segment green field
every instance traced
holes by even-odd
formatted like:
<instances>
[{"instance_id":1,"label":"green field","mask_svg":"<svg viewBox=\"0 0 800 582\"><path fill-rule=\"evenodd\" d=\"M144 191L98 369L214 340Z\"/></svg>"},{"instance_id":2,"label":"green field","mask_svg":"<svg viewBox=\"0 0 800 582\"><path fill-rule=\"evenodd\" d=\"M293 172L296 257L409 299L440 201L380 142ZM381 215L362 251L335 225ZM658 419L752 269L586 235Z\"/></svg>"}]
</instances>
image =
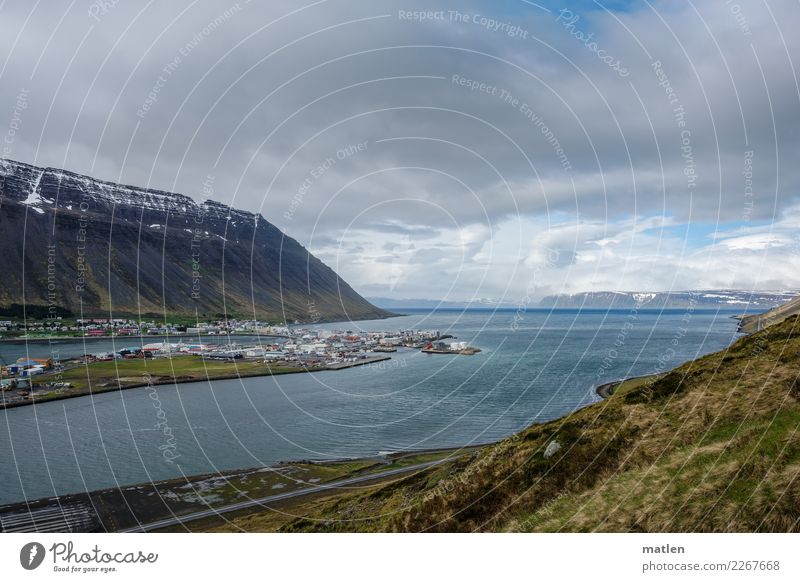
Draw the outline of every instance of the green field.
<instances>
[{"instance_id":1,"label":"green field","mask_svg":"<svg viewBox=\"0 0 800 582\"><path fill-rule=\"evenodd\" d=\"M217 360L205 360L198 356L188 355L182 355L169 358L137 359L97 362L76 366L63 371L40 375L35 378L35 385L42 385L53 382L70 382L72 387L62 392L53 392L37 397L37 401L91 392L95 393L110 390L155 384L160 384L270 375L304 372L308 369L297 367L282 367L266 364L260 360L239 360L232 362Z\"/></svg>"}]
</instances>

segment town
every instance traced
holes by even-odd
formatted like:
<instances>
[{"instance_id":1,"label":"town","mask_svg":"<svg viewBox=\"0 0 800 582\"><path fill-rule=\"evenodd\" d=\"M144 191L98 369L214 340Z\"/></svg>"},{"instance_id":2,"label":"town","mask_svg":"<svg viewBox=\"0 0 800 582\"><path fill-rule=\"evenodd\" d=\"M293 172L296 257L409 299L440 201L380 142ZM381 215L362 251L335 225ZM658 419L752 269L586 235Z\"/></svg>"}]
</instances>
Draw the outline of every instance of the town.
<instances>
[{"instance_id":1,"label":"town","mask_svg":"<svg viewBox=\"0 0 800 582\"><path fill-rule=\"evenodd\" d=\"M170 322L161 322L119 318L112 319L98 318L70 319L60 316L37 320L0 320L0 339L50 339L54 337L98 337L137 336L211 335L251 334L258 335L288 335L288 327L255 320L221 319L214 321L191 324Z\"/></svg>"},{"instance_id":2,"label":"town","mask_svg":"<svg viewBox=\"0 0 800 582\"><path fill-rule=\"evenodd\" d=\"M402 349L419 350L425 353L445 353L471 355L480 351L462 342L444 342L451 336L436 330L365 331L315 329L292 326L274 326L258 321L232 321L203 324L194 327L137 325L127 320L88 320L77 322L87 338L102 349L78 356L62 358L58 349L52 349L48 357L21 356L13 363L1 362L2 408L91 392L134 387L152 383L141 378L156 373L160 383L168 383L327 370L339 370L376 363L391 358L387 354ZM166 336L154 342L154 335ZM225 336L202 340L204 336ZM108 342L98 342L105 337Z\"/></svg>"}]
</instances>

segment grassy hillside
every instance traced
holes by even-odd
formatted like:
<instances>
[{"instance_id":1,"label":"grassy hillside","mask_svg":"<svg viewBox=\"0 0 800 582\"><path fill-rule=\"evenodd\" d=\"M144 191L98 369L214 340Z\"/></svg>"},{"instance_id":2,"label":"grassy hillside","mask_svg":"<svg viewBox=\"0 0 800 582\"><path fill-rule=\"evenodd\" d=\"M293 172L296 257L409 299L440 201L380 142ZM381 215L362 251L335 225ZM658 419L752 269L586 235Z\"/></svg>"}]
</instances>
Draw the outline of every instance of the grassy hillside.
<instances>
[{"instance_id":1,"label":"grassy hillside","mask_svg":"<svg viewBox=\"0 0 800 582\"><path fill-rule=\"evenodd\" d=\"M799 296L764 313L745 316L741 319L740 325L740 329L747 333L751 333L759 331L780 322L793 315L800 313L800 296Z\"/></svg>"},{"instance_id":2,"label":"grassy hillside","mask_svg":"<svg viewBox=\"0 0 800 582\"><path fill-rule=\"evenodd\" d=\"M795 315L762 332L741 339L726 350L693 361L661 376L622 383L611 398L549 423L533 426L517 435L408 478L351 493L335 495L282 508L278 522L273 511L238 518L218 528L223 530L342 531L773 531L800 531L800 319ZM544 454L553 441L561 447L551 455Z\"/></svg>"}]
</instances>

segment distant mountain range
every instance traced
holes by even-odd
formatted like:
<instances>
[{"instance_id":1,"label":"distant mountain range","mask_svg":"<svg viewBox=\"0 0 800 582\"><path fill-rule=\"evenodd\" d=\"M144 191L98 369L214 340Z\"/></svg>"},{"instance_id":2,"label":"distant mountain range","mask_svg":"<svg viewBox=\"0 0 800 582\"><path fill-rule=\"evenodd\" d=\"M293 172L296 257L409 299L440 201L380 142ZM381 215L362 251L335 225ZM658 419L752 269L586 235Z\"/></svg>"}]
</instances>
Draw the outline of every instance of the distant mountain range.
<instances>
[{"instance_id":1,"label":"distant mountain range","mask_svg":"<svg viewBox=\"0 0 800 582\"><path fill-rule=\"evenodd\" d=\"M368 300L376 306L386 309L454 309L479 308L509 307L512 305L500 301L496 299L486 298L467 301L446 301L430 299L396 299L381 297L369 297Z\"/></svg>"},{"instance_id":2,"label":"distant mountain range","mask_svg":"<svg viewBox=\"0 0 800 582\"><path fill-rule=\"evenodd\" d=\"M698 290L694 291L662 292L621 292L611 291L553 295L547 296L536 303L525 307L556 308L614 308L625 309L634 307L655 309L704 308L729 308L739 310L743 313L765 311L780 305L798 295L796 290L758 292L735 290ZM443 301L428 299L397 299L378 297L373 297L369 300L376 305L385 309L439 308L446 309L492 308L513 309L519 306L512 301L493 298L485 298L468 301Z\"/></svg>"},{"instance_id":3,"label":"distant mountain range","mask_svg":"<svg viewBox=\"0 0 800 582\"><path fill-rule=\"evenodd\" d=\"M39 167L0 159L0 249L3 271L0 281L0 314L16 314L24 308L63 314L106 315L138 314L161 315L256 317L278 321L303 322L387 317L389 313L369 303L326 265L260 215L238 210L209 199L200 204L184 195L102 181L63 170Z\"/></svg>"},{"instance_id":4,"label":"distant mountain range","mask_svg":"<svg viewBox=\"0 0 800 582\"><path fill-rule=\"evenodd\" d=\"M734 290L696 290L692 291L666 292L588 292L547 296L538 303L540 307L584 308L630 308L635 307L659 309L670 308L734 308L743 312L750 311L765 311L790 300L798 294L796 290L761 292Z\"/></svg>"}]
</instances>

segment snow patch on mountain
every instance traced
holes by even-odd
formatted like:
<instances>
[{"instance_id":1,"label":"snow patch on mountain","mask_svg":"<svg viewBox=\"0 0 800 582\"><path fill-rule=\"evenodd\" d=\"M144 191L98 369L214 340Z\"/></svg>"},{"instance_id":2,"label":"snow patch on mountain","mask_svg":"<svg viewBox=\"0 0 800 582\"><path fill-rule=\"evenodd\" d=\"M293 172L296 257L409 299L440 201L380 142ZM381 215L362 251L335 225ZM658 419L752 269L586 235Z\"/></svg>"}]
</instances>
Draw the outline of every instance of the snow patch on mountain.
<instances>
[{"instance_id":1,"label":"snow patch on mountain","mask_svg":"<svg viewBox=\"0 0 800 582\"><path fill-rule=\"evenodd\" d=\"M652 300L656 297L656 293L633 293L632 296L637 303L644 303L648 302Z\"/></svg>"},{"instance_id":2,"label":"snow patch on mountain","mask_svg":"<svg viewBox=\"0 0 800 582\"><path fill-rule=\"evenodd\" d=\"M740 308L747 311L750 307L769 308L780 304L797 295L797 291L791 290L768 291L732 290L690 290L688 291L653 292L628 292L612 291L588 292L547 296L540 301L539 306L544 307L587 308L606 308L611 307L622 308L645 307L654 308Z\"/></svg>"},{"instance_id":3,"label":"snow patch on mountain","mask_svg":"<svg viewBox=\"0 0 800 582\"><path fill-rule=\"evenodd\" d=\"M202 215L230 221L234 227L239 219L253 221L257 224L260 216L254 213L235 209L222 203L210 200L206 200L200 203L186 195L104 181L55 168L40 168L19 162L2 159L0 163L0 174L8 183L17 182L17 191L27 192L27 197L18 202L34 209L40 208L45 204L56 205L55 199L42 196L42 192L57 193L60 207L68 210L90 201L93 208L106 204L110 206L123 206L144 210L196 216Z\"/></svg>"},{"instance_id":4,"label":"snow patch on mountain","mask_svg":"<svg viewBox=\"0 0 800 582\"><path fill-rule=\"evenodd\" d=\"M42 177L46 171L44 170L40 171L35 180L32 184L28 195L26 199L21 203L27 205L32 205L40 203L41 201L39 194L39 188Z\"/></svg>"}]
</instances>

